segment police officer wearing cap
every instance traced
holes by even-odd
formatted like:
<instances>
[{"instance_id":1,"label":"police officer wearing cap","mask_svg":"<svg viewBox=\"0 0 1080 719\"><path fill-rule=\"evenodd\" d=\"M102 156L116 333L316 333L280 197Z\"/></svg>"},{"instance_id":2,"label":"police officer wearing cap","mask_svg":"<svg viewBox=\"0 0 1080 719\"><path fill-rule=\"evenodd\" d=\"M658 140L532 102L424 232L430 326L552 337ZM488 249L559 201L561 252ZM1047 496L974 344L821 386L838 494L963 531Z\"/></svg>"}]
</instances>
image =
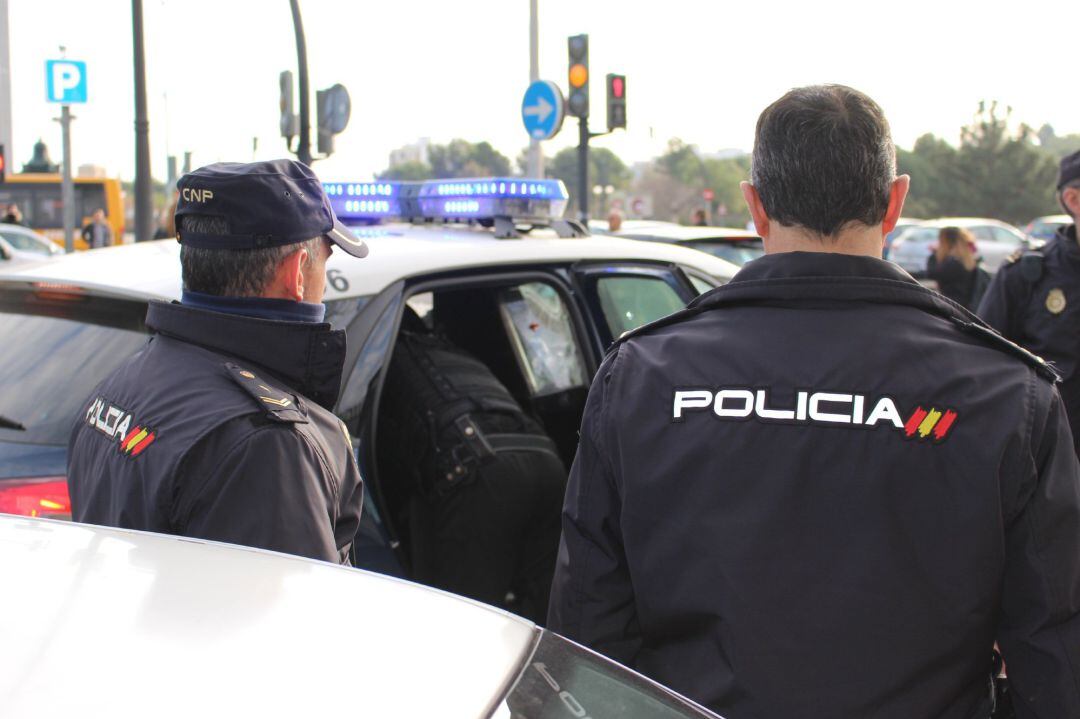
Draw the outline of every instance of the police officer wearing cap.
<instances>
[{"instance_id":1,"label":"police officer wearing cap","mask_svg":"<svg viewBox=\"0 0 1080 719\"><path fill-rule=\"evenodd\" d=\"M184 291L180 303L151 302L145 322L153 334L146 346L97 386L76 421L69 447L68 481L75 521L219 540L346 564L361 512L362 483L345 426L331 411L338 395L345 352L345 335L324 323L325 264L334 247L363 258L368 248L337 221L316 175L299 162L283 160L248 164L218 163L195 170L179 179L176 215Z\"/></svg>"},{"instance_id":2,"label":"police officer wearing cap","mask_svg":"<svg viewBox=\"0 0 1080 719\"><path fill-rule=\"evenodd\" d=\"M765 110L758 121L750 182L742 187L767 255L745 265L730 283L700 296L685 310L623 336L606 356L590 390L564 508L562 538L548 627L606 654L733 719L885 719L989 717L991 710L992 648L1000 644L1014 685L1017 717L1080 717L1080 468L1052 370L1036 357L1004 340L964 308L925 288L881 256L883 241L900 216L910 179L895 174L895 152L884 113L868 96L841 85L793 89Z\"/></svg>"},{"instance_id":3,"label":"police officer wearing cap","mask_svg":"<svg viewBox=\"0 0 1080 719\"><path fill-rule=\"evenodd\" d=\"M1075 221L1080 214L1080 151L1061 159L1057 190L1058 200L1074 223L1058 230L1055 237L1041 249L1015 253L997 273L978 309L978 314L1004 336L1050 361L1063 378L1061 391L1073 430L1075 448L1080 454L1080 252Z\"/></svg>"}]
</instances>

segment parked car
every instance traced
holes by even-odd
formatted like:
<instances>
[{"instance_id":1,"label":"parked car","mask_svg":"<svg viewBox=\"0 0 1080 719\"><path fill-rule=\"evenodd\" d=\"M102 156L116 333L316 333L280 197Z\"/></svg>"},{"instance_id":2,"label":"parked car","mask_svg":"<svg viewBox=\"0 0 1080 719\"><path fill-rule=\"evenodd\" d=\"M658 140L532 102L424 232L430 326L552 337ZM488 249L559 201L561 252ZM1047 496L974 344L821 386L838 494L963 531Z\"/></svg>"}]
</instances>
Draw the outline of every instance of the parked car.
<instances>
[{"instance_id":1,"label":"parked car","mask_svg":"<svg viewBox=\"0 0 1080 719\"><path fill-rule=\"evenodd\" d=\"M908 228L894 240L888 258L917 278L925 277L928 258L936 246L940 229L949 226L956 226L969 230L975 237L977 255L982 258L984 268L991 273L995 272L1009 255L1017 250L1034 245L1023 233L1012 225L992 219L955 217L930 220Z\"/></svg>"},{"instance_id":2,"label":"parked car","mask_svg":"<svg viewBox=\"0 0 1080 719\"><path fill-rule=\"evenodd\" d=\"M921 224L924 220L917 219L913 218L901 217L892 231L887 234L884 241L883 252L883 258L888 260L893 241L906 230L911 227Z\"/></svg>"},{"instance_id":3,"label":"parked car","mask_svg":"<svg viewBox=\"0 0 1080 719\"><path fill-rule=\"evenodd\" d=\"M740 266L764 254L764 247L761 239L756 233L742 229L736 228L701 226L689 226L663 222L627 222L612 235L628 239L670 243L703 251Z\"/></svg>"},{"instance_id":4,"label":"parked car","mask_svg":"<svg viewBox=\"0 0 1080 719\"><path fill-rule=\"evenodd\" d=\"M25 227L13 224L0 223L0 267L15 262L40 260L50 258L64 253L59 247L47 238Z\"/></svg>"},{"instance_id":5,"label":"parked car","mask_svg":"<svg viewBox=\"0 0 1080 719\"><path fill-rule=\"evenodd\" d=\"M359 261L335 252L327 265L327 321L347 333L349 349L337 411L358 443L360 464L368 494L355 556L359 566L406 576L401 540L408 527L395 525L396 509L372 454L378 450L378 404L383 376L406 306L455 335L455 341L491 369L525 409L540 419L568 467L576 450L577 432L591 378L611 341L625 331L683 308L692 298L732 277L737 267L711 255L670 244L585 235L584 227L554 220L545 228L535 217L523 226L486 221L365 224L372 221L348 194L333 196L340 217L353 225L370 248L370 257ZM96 383L146 342L145 313L148 300L180 298L179 246L174 239L106 248L0 273L0 512L57 517L70 515L65 476L66 446L72 425Z\"/></svg>"},{"instance_id":6,"label":"parked car","mask_svg":"<svg viewBox=\"0 0 1080 719\"><path fill-rule=\"evenodd\" d=\"M1068 215L1063 214L1057 215L1044 216L1036 218L1026 225L1023 231L1031 238L1037 240L1048 241L1053 238L1058 230L1062 227L1073 224L1073 219Z\"/></svg>"},{"instance_id":7,"label":"parked car","mask_svg":"<svg viewBox=\"0 0 1080 719\"><path fill-rule=\"evenodd\" d=\"M198 540L38 519L0 516L0 575L9 579L0 595L0 714L12 717L260 717L487 717L529 719L600 716L706 719L717 716L640 675L523 619L460 597L377 574L260 550Z\"/></svg>"}]
</instances>

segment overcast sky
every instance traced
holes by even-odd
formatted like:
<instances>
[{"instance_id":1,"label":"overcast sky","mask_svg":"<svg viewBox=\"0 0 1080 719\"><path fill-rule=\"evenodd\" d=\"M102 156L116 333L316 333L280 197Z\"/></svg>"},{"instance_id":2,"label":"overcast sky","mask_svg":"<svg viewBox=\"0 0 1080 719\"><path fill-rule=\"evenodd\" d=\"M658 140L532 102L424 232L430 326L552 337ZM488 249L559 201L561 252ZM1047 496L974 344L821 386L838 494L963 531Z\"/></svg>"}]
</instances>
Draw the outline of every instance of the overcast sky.
<instances>
[{"instance_id":1,"label":"overcast sky","mask_svg":"<svg viewBox=\"0 0 1080 719\"><path fill-rule=\"evenodd\" d=\"M794 85L840 82L867 92L884 107L898 144L908 147L926 131L956 142L960 126L971 120L981 99L995 99L1014 108L1013 120L1037 126L1049 121L1060 134L1080 132L1080 98L1073 83L1075 53L1062 50L1056 28L1075 34L1080 6L1064 0L1031 0L1002 11L985 2L909 0L905 3L765 0L752 3L694 1L540 0L540 74L565 88L567 35L589 33L594 131L603 129L604 74L615 71L627 75L629 129L595 141L631 163L658 155L670 137L679 137L710 152L726 148L751 149L755 118L766 105ZM528 0L386 0L302 0L313 90L340 82L350 90L354 112L332 158L314 165L323 179L367 179L387 165L390 150L420 138L488 140L513 160L528 141L520 119L520 100L528 82ZM195 165L221 160L267 159L287 155L278 132L278 73L295 67L296 55L288 0L144 0L152 159L154 176L165 178L165 155L192 151ZM28 160L34 140L44 138L56 162L61 155L57 108L46 103L44 63L66 45L68 57L88 63L89 103L74 109L73 148L75 164L92 163L130 179L134 165L131 5L127 0L9 0L15 165ZM548 156L576 142L576 120L568 119L560 135L544 145Z\"/></svg>"}]
</instances>

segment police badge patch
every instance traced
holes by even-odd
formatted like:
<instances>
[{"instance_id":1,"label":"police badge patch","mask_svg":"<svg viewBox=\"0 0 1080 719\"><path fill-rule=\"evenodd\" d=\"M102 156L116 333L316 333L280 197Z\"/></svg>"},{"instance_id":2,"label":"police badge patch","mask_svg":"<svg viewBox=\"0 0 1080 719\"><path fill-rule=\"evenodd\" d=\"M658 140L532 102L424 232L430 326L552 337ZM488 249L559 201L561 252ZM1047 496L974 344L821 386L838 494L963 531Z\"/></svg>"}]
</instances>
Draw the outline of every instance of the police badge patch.
<instances>
[{"instance_id":1,"label":"police badge patch","mask_svg":"<svg viewBox=\"0 0 1080 719\"><path fill-rule=\"evenodd\" d=\"M1056 315L1064 311L1066 304L1066 299L1063 290L1058 288L1051 289L1046 298L1045 305L1048 311Z\"/></svg>"}]
</instances>

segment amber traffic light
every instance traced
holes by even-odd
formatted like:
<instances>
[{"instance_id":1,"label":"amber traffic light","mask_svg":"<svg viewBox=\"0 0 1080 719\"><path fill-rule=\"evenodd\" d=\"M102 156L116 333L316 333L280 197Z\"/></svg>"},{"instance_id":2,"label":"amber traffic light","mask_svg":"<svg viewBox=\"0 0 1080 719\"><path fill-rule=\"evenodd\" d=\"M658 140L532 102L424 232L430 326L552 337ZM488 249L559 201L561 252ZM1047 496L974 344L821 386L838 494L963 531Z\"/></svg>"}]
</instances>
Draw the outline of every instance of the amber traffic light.
<instances>
[{"instance_id":1,"label":"amber traffic light","mask_svg":"<svg viewBox=\"0 0 1080 719\"><path fill-rule=\"evenodd\" d=\"M589 94L588 45L588 35L582 34L568 38L569 64L568 70L569 94L567 101L567 108L570 115L586 119L589 115Z\"/></svg>"}]
</instances>

